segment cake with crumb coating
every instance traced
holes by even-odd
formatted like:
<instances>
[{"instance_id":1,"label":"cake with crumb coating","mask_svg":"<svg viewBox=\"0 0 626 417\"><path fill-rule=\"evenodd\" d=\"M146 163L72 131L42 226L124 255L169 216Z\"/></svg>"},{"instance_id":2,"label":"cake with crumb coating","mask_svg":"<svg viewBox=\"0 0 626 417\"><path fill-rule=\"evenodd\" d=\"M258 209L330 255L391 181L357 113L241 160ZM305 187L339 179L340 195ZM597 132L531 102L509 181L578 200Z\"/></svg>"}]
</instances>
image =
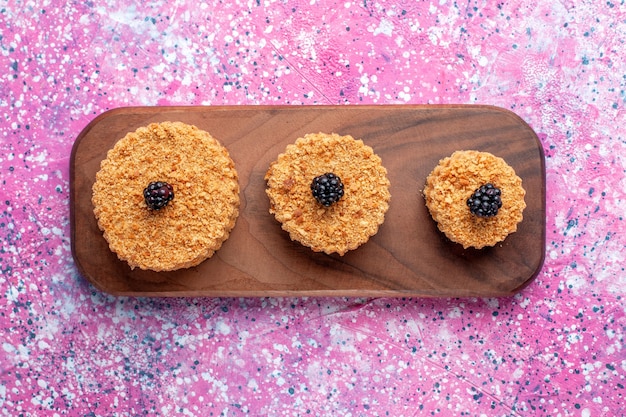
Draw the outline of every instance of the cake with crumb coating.
<instances>
[{"instance_id":1,"label":"cake with crumb coating","mask_svg":"<svg viewBox=\"0 0 626 417\"><path fill-rule=\"evenodd\" d=\"M109 150L98 171L92 189L93 212L111 250L132 268L156 271L169 271L196 266L214 254L228 238L239 214L239 188L237 171L227 149L207 132L182 122L162 122L149 125L128 133Z\"/></svg>"},{"instance_id":2,"label":"cake with crumb coating","mask_svg":"<svg viewBox=\"0 0 626 417\"><path fill-rule=\"evenodd\" d=\"M344 254L359 247L377 233L384 220L391 196L389 189L390 183L380 157L376 155L371 147L348 135L312 133L299 138L285 149L270 166L265 176L267 183L266 193L270 201L270 211L292 239L317 252Z\"/></svg>"},{"instance_id":3,"label":"cake with crumb coating","mask_svg":"<svg viewBox=\"0 0 626 417\"><path fill-rule=\"evenodd\" d=\"M526 206L524 198L526 193L522 185L522 180L504 160L490 153L473 150L455 151L451 156L443 158L427 177L423 193L428 210L440 230L452 241L460 244L465 248L472 247L478 249L495 245L517 230L518 224L523 220L523 212Z\"/></svg>"}]
</instances>

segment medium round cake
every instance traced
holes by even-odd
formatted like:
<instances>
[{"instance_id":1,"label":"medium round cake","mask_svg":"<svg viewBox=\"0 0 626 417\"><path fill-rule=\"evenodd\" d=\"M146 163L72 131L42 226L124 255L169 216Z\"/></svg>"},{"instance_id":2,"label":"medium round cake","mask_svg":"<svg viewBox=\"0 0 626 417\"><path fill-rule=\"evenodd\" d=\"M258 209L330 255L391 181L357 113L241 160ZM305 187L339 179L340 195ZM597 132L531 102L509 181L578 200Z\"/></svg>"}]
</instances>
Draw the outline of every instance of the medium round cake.
<instances>
[{"instance_id":1,"label":"medium round cake","mask_svg":"<svg viewBox=\"0 0 626 417\"><path fill-rule=\"evenodd\" d=\"M285 151L270 166L265 177L267 184L266 192L270 201L270 211L292 239L317 252L344 254L359 247L377 233L388 209L391 196L389 190L390 183L380 157L375 154L372 148L350 136L341 136L337 134L316 133L306 135L287 146Z\"/></svg>"},{"instance_id":2,"label":"medium round cake","mask_svg":"<svg viewBox=\"0 0 626 417\"><path fill-rule=\"evenodd\" d=\"M427 178L423 192L429 212L441 231L451 240L460 244L465 248L472 247L479 249L489 246L493 246L517 230L518 223L522 221L526 205L524 200L525 194L521 179L503 159L490 153L472 150L457 151L440 161Z\"/></svg>"},{"instance_id":3,"label":"medium round cake","mask_svg":"<svg viewBox=\"0 0 626 417\"><path fill-rule=\"evenodd\" d=\"M207 132L181 122L163 122L148 125L129 133L115 144L101 163L93 188L92 202L99 227L113 252L133 269L137 267L147 270L168 271L195 266L213 255L230 235L239 213L239 189L237 172L226 148Z\"/></svg>"}]
</instances>

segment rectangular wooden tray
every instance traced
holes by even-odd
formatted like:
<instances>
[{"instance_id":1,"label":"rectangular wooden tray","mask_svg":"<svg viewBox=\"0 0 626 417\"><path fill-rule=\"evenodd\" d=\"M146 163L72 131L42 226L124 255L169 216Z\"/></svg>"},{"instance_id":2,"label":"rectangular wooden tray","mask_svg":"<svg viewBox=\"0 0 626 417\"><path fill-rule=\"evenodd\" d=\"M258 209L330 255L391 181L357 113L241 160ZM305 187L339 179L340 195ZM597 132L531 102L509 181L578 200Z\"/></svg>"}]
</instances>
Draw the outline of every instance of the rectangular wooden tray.
<instances>
[{"instance_id":1,"label":"rectangular wooden tray","mask_svg":"<svg viewBox=\"0 0 626 417\"><path fill-rule=\"evenodd\" d=\"M513 112L490 106L453 106L392 105L388 106L259 106L118 108L99 115L78 136L71 153L71 221L72 253L80 273L98 289L115 295L138 296L249 296L482 297L510 296L529 284L542 268L545 250L545 171L543 149L534 131ZM132 270L109 250L92 212L91 189L101 162L110 148L128 132L150 123L170 120L193 124L209 132L228 148L239 175L241 192L240 216L230 237L213 257L194 268L170 272ZM381 157L390 179L392 200L383 225L369 242L341 257L317 253L292 241L269 212L269 202L265 194L264 175L269 165L286 146L307 133L320 131L351 135L361 139ZM497 246L480 250L467 249L449 241L439 232L426 207L421 193L427 176L440 160L456 151L468 149L487 151L505 159L523 180L527 205L518 230Z\"/></svg>"}]
</instances>

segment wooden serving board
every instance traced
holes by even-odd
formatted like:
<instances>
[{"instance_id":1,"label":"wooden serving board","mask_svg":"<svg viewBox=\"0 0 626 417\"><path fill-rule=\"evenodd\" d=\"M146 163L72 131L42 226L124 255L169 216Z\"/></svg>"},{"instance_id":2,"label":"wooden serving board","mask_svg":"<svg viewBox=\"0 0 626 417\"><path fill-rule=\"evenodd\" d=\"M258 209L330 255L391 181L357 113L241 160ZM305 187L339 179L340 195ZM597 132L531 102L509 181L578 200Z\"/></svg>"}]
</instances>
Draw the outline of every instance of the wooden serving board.
<instances>
[{"instance_id":1,"label":"wooden serving board","mask_svg":"<svg viewBox=\"0 0 626 417\"><path fill-rule=\"evenodd\" d=\"M218 107L149 107L113 109L97 117L78 136L71 153L71 216L73 257L82 275L100 290L116 295L137 296L248 296L481 297L510 296L525 287L540 272L545 252L545 170L543 149L534 131L513 112L490 106L240 106ZM209 132L228 148L239 175L241 192L240 216L230 237L213 257L194 268L172 272L133 271L110 251L92 212L91 189L101 162L110 148L128 132L151 122L180 121L195 125ZM361 139L381 157L391 183L392 200L383 225L369 242L343 256L316 253L292 241L269 212L269 202L265 192L264 175L269 165L286 146L307 133L320 131L351 135ZM487 151L505 159L522 179L527 192L524 218L517 231L496 247L479 250L467 249L446 239L430 217L421 193L427 176L440 160L456 151L469 149Z\"/></svg>"}]
</instances>

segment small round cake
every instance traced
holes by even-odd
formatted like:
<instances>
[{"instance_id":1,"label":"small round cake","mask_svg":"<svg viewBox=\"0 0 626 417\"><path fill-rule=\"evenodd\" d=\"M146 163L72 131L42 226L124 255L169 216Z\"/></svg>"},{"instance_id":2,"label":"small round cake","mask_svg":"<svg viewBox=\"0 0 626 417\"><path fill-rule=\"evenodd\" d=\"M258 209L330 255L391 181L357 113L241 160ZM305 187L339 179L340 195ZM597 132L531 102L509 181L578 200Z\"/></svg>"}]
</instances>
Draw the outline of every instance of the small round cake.
<instances>
[{"instance_id":1,"label":"small round cake","mask_svg":"<svg viewBox=\"0 0 626 417\"><path fill-rule=\"evenodd\" d=\"M270 201L270 211L289 234L291 239L299 242L317 252L344 254L357 248L378 232L389 206L390 195L387 174L380 157L375 154L372 148L350 136L318 133L305 135L286 147L285 151L270 166L265 177L267 184L266 192Z\"/></svg>"},{"instance_id":2,"label":"small round cake","mask_svg":"<svg viewBox=\"0 0 626 417\"><path fill-rule=\"evenodd\" d=\"M147 270L168 271L195 266L213 255L229 236L239 214L239 189L237 172L227 150L208 133L194 126L179 122L164 122L147 125L127 134L114 145L102 162L93 187L92 203L99 227L113 252L133 269L137 267Z\"/></svg>"},{"instance_id":3,"label":"small round cake","mask_svg":"<svg viewBox=\"0 0 626 417\"><path fill-rule=\"evenodd\" d=\"M517 230L517 224L523 220L523 211L526 206L524 199L525 191L522 187L522 180L504 160L490 153L471 150L453 152L452 156L442 159L427 178L423 192L429 212L441 231L451 240L460 244L465 248L472 247L479 249L489 246L493 246Z\"/></svg>"}]
</instances>

